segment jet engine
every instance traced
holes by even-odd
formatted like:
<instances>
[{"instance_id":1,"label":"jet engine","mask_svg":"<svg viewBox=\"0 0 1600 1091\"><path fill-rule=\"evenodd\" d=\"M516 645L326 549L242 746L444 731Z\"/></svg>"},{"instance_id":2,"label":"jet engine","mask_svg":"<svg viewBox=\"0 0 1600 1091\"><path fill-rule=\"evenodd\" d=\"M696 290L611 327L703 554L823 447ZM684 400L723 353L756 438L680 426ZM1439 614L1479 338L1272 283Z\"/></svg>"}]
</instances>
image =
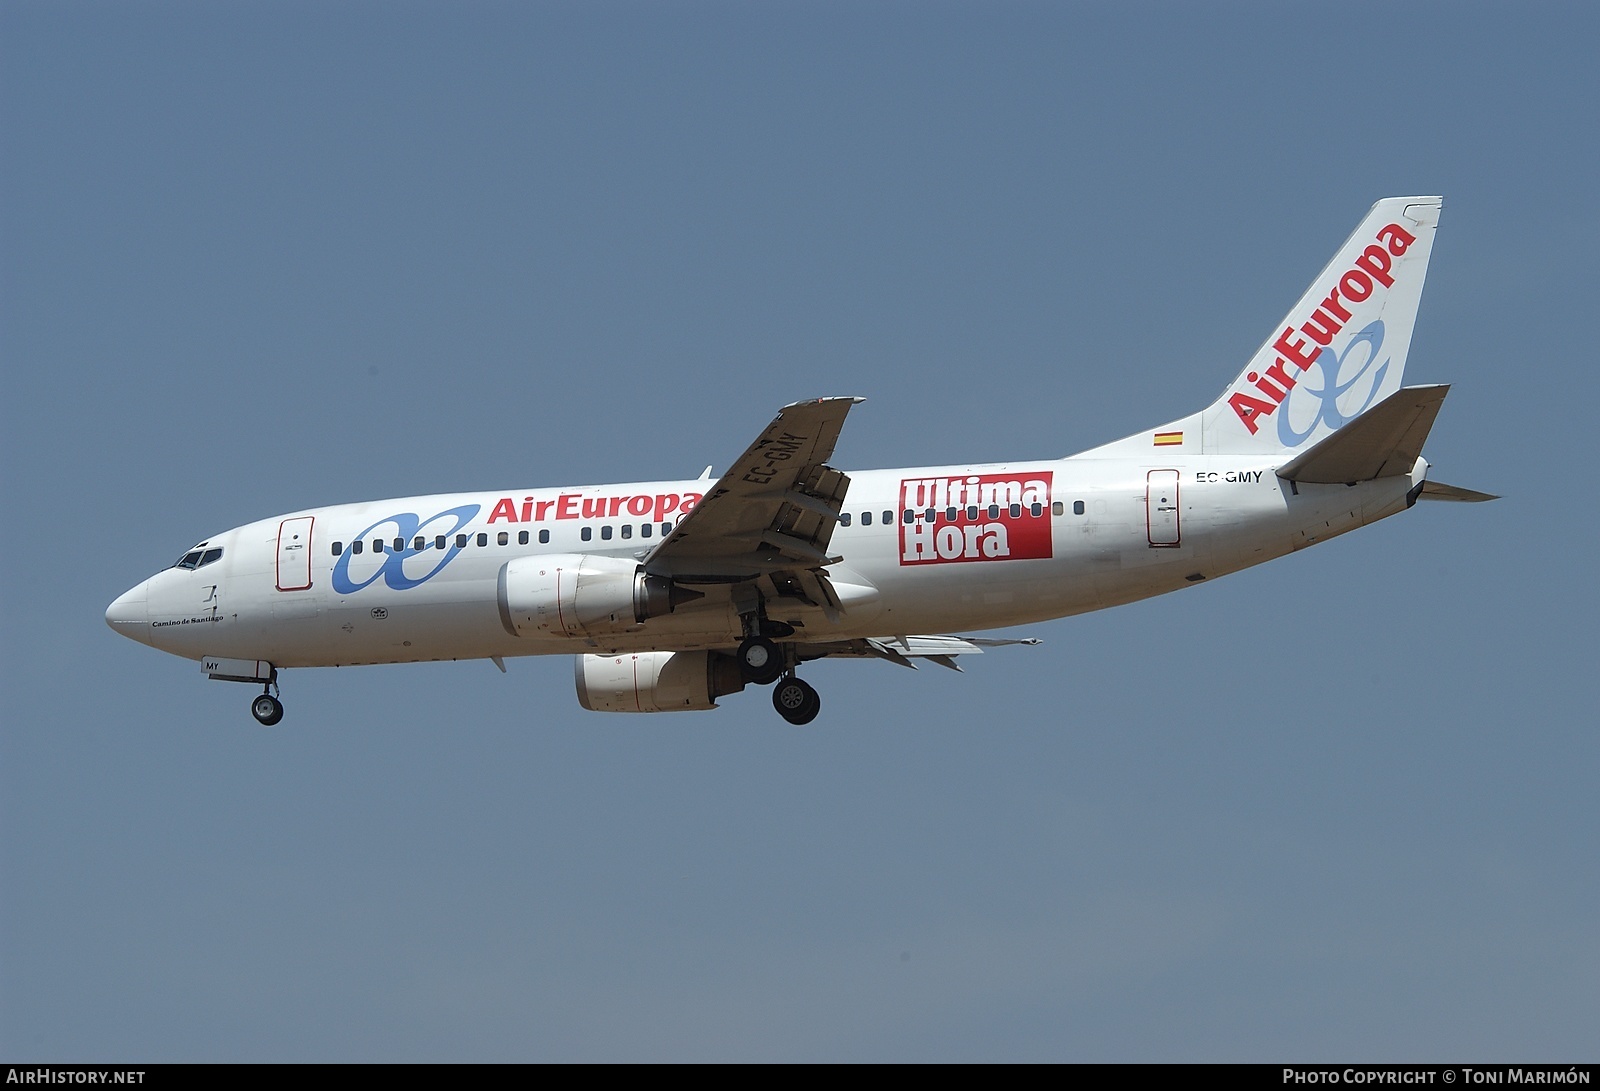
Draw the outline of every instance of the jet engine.
<instances>
[{"instance_id":1,"label":"jet engine","mask_svg":"<svg viewBox=\"0 0 1600 1091\"><path fill-rule=\"evenodd\" d=\"M729 655L705 651L672 652L653 651L612 655L578 655L574 657L575 681L579 703L585 710L609 712L659 712L704 710L716 707L715 697L742 691L744 683L736 661Z\"/></svg>"},{"instance_id":2,"label":"jet engine","mask_svg":"<svg viewBox=\"0 0 1600 1091\"><path fill-rule=\"evenodd\" d=\"M559 554L521 557L510 561L500 569L497 594L502 623L509 634L516 636L542 635L576 637L615 633L631 629L651 618L670 613L681 603L703 597L703 593L678 586L668 578L646 575L641 564L622 558L577 554Z\"/></svg>"}]
</instances>

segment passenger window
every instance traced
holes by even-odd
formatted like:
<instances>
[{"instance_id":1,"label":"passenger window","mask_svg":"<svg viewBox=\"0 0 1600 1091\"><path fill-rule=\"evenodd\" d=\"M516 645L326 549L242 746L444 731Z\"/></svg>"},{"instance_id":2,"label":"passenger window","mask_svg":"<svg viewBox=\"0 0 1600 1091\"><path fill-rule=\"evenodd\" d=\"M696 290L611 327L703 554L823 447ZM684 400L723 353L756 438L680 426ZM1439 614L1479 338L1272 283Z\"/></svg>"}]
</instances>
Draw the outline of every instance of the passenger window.
<instances>
[{"instance_id":1,"label":"passenger window","mask_svg":"<svg viewBox=\"0 0 1600 1091\"><path fill-rule=\"evenodd\" d=\"M1039 518L1043 513L1043 506L1039 503L1035 503L1030 506L1030 512L1033 518Z\"/></svg>"},{"instance_id":2,"label":"passenger window","mask_svg":"<svg viewBox=\"0 0 1600 1091\"><path fill-rule=\"evenodd\" d=\"M1073 509L1075 515L1083 515L1085 512L1085 501L1079 500L1074 502Z\"/></svg>"},{"instance_id":3,"label":"passenger window","mask_svg":"<svg viewBox=\"0 0 1600 1091\"><path fill-rule=\"evenodd\" d=\"M929 508L924 513L924 518L926 522L931 523L935 522L937 518L937 510L933 508Z\"/></svg>"},{"instance_id":4,"label":"passenger window","mask_svg":"<svg viewBox=\"0 0 1600 1091\"><path fill-rule=\"evenodd\" d=\"M948 507L945 511L945 516L946 522L956 522L958 515L958 509L954 507Z\"/></svg>"},{"instance_id":5,"label":"passenger window","mask_svg":"<svg viewBox=\"0 0 1600 1091\"><path fill-rule=\"evenodd\" d=\"M488 537L487 533L479 533L477 536L477 547L486 547L488 544Z\"/></svg>"},{"instance_id":6,"label":"passenger window","mask_svg":"<svg viewBox=\"0 0 1600 1091\"><path fill-rule=\"evenodd\" d=\"M420 552L424 550L426 546L426 539L421 536L417 536L413 542L413 547L414 551Z\"/></svg>"},{"instance_id":7,"label":"passenger window","mask_svg":"<svg viewBox=\"0 0 1600 1091\"><path fill-rule=\"evenodd\" d=\"M669 536L673 528L673 523L669 521L661 523L661 532L662 536Z\"/></svg>"},{"instance_id":8,"label":"passenger window","mask_svg":"<svg viewBox=\"0 0 1600 1091\"><path fill-rule=\"evenodd\" d=\"M640 525L640 536L647 539L652 536L653 528L653 524L647 524Z\"/></svg>"},{"instance_id":9,"label":"passenger window","mask_svg":"<svg viewBox=\"0 0 1600 1091\"><path fill-rule=\"evenodd\" d=\"M979 510L977 506L973 505L969 505L966 510L966 516L969 521L974 521L978 518Z\"/></svg>"},{"instance_id":10,"label":"passenger window","mask_svg":"<svg viewBox=\"0 0 1600 1091\"><path fill-rule=\"evenodd\" d=\"M372 552L376 554L383 553L384 551L383 539L374 539L372 542Z\"/></svg>"},{"instance_id":11,"label":"passenger window","mask_svg":"<svg viewBox=\"0 0 1600 1091\"><path fill-rule=\"evenodd\" d=\"M530 536L528 531L524 530L519 532L518 539L518 545L525 545L529 544Z\"/></svg>"},{"instance_id":12,"label":"passenger window","mask_svg":"<svg viewBox=\"0 0 1600 1091\"><path fill-rule=\"evenodd\" d=\"M548 543L550 539L550 531L547 529L542 529L539 533L539 541L541 544Z\"/></svg>"},{"instance_id":13,"label":"passenger window","mask_svg":"<svg viewBox=\"0 0 1600 1091\"><path fill-rule=\"evenodd\" d=\"M342 542L336 542L332 543L331 552L332 556L337 557L341 555L342 551Z\"/></svg>"},{"instance_id":14,"label":"passenger window","mask_svg":"<svg viewBox=\"0 0 1600 1091\"><path fill-rule=\"evenodd\" d=\"M356 540L351 545L351 554L359 555L363 553L364 544L362 540Z\"/></svg>"},{"instance_id":15,"label":"passenger window","mask_svg":"<svg viewBox=\"0 0 1600 1091\"><path fill-rule=\"evenodd\" d=\"M1009 506L1009 514L1012 519L1020 518L1022 510L1021 505L1017 503L1014 503Z\"/></svg>"},{"instance_id":16,"label":"passenger window","mask_svg":"<svg viewBox=\"0 0 1600 1091\"><path fill-rule=\"evenodd\" d=\"M916 515L914 511L907 509L902 512L902 521L906 524L911 524L915 522Z\"/></svg>"},{"instance_id":17,"label":"passenger window","mask_svg":"<svg viewBox=\"0 0 1600 1091\"><path fill-rule=\"evenodd\" d=\"M601 536L602 540L611 540L613 535L612 533L613 529L610 525L606 525L601 528Z\"/></svg>"},{"instance_id":18,"label":"passenger window","mask_svg":"<svg viewBox=\"0 0 1600 1091\"><path fill-rule=\"evenodd\" d=\"M623 525L620 529L620 536L624 539L631 539L633 530L632 525Z\"/></svg>"},{"instance_id":19,"label":"passenger window","mask_svg":"<svg viewBox=\"0 0 1600 1091\"><path fill-rule=\"evenodd\" d=\"M1060 516L1064 514L1064 505L1062 501L1057 501L1052 504L1052 513L1057 516Z\"/></svg>"},{"instance_id":20,"label":"passenger window","mask_svg":"<svg viewBox=\"0 0 1600 1091\"><path fill-rule=\"evenodd\" d=\"M509 544L509 532L501 531L497 536L497 543L501 546L505 546Z\"/></svg>"},{"instance_id":21,"label":"passenger window","mask_svg":"<svg viewBox=\"0 0 1600 1091\"><path fill-rule=\"evenodd\" d=\"M839 524L842 526L849 527L852 523L852 515L849 513L842 513L839 517Z\"/></svg>"},{"instance_id":22,"label":"passenger window","mask_svg":"<svg viewBox=\"0 0 1600 1091\"><path fill-rule=\"evenodd\" d=\"M434 542L434 548L441 550L445 549L447 544L447 537L444 535L436 535Z\"/></svg>"},{"instance_id":23,"label":"passenger window","mask_svg":"<svg viewBox=\"0 0 1600 1091\"><path fill-rule=\"evenodd\" d=\"M868 526L872 525L872 513L869 511L865 511L861 513L861 524L864 526Z\"/></svg>"},{"instance_id":24,"label":"passenger window","mask_svg":"<svg viewBox=\"0 0 1600 1091\"><path fill-rule=\"evenodd\" d=\"M988 518L995 519L999 517L999 506L996 504L991 504L988 508Z\"/></svg>"},{"instance_id":25,"label":"passenger window","mask_svg":"<svg viewBox=\"0 0 1600 1091\"><path fill-rule=\"evenodd\" d=\"M592 539L593 532L592 527L584 526L580 532L580 539L586 542Z\"/></svg>"},{"instance_id":26,"label":"passenger window","mask_svg":"<svg viewBox=\"0 0 1600 1091\"><path fill-rule=\"evenodd\" d=\"M882 512L882 524L886 526L894 524L894 516L892 510L886 510Z\"/></svg>"},{"instance_id":27,"label":"passenger window","mask_svg":"<svg viewBox=\"0 0 1600 1091\"><path fill-rule=\"evenodd\" d=\"M466 534L457 534L455 540L455 547L458 549L464 548L468 545L469 536Z\"/></svg>"}]
</instances>

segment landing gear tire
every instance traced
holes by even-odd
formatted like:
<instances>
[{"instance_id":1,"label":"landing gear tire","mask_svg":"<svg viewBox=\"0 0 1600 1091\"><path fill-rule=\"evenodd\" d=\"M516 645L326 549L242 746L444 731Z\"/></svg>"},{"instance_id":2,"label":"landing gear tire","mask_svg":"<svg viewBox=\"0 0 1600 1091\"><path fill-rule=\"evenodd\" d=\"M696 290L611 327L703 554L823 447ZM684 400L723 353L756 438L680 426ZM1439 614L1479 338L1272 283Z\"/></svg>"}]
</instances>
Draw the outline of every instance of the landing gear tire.
<instances>
[{"instance_id":1,"label":"landing gear tire","mask_svg":"<svg viewBox=\"0 0 1600 1091\"><path fill-rule=\"evenodd\" d=\"M767 685L777 680L784 671L783 655L777 645L771 640L761 636L751 636L738 645L737 656L743 678L748 684Z\"/></svg>"},{"instance_id":2,"label":"landing gear tire","mask_svg":"<svg viewBox=\"0 0 1600 1091\"><path fill-rule=\"evenodd\" d=\"M814 720L820 711L820 697L814 688L799 678L791 676L778 683L773 692L773 704L778 713L791 725L804 725Z\"/></svg>"},{"instance_id":3,"label":"landing gear tire","mask_svg":"<svg viewBox=\"0 0 1600 1091\"><path fill-rule=\"evenodd\" d=\"M251 708L252 715L264 726L273 726L280 722L284 713L283 705L276 697L265 693L258 696L252 701Z\"/></svg>"}]
</instances>

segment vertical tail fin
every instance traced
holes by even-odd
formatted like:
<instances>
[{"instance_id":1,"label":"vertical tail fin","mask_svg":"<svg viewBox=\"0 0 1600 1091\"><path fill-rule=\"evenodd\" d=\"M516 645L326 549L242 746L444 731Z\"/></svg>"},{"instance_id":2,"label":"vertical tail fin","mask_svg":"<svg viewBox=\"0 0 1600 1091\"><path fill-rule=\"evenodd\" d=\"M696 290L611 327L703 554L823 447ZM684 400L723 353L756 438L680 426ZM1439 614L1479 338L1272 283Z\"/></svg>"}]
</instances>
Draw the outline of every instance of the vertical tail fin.
<instances>
[{"instance_id":1,"label":"vertical tail fin","mask_svg":"<svg viewBox=\"0 0 1600 1091\"><path fill-rule=\"evenodd\" d=\"M1244 454L1301 449L1322 439L1400 388L1442 202L1440 197L1396 197L1379 201L1224 393L1200 415L1205 453Z\"/></svg>"}]
</instances>

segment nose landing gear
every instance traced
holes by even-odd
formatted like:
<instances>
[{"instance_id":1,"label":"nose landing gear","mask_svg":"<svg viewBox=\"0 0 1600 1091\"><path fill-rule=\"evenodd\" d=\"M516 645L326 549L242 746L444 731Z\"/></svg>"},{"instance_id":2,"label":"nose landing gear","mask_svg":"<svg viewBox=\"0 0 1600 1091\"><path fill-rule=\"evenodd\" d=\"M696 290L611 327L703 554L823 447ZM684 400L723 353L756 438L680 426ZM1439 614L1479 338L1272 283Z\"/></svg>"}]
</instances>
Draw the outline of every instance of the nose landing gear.
<instances>
[{"instance_id":1,"label":"nose landing gear","mask_svg":"<svg viewBox=\"0 0 1600 1091\"><path fill-rule=\"evenodd\" d=\"M251 711L256 720L264 726L270 727L279 723L284 716L283 704L273 692L277 687L277 671L274 667L264 685L264 691L251 702Z\"/></svg>"},{"instance_id":2,"label":"nose landing gear","mask_svg":"<svg viewBox=\"0 0 1600 1091\"><path fill-rule=\"evenodd\" d=\"M263 685L263 692L251 702L251 713L262 726L273 726L280 722L284 713L283 707L276 694L278 687L278 670L272 663L260 660L242 660L207 656L201 658L201 669L211 680Z\"/></svg>"},{"instance_id":3,"label":"nose landing gear","mask_svg":"<svg viewBox=\"0 0 1600 1091\"><path fill-rule=\"evenodd\" d=\"M251 711L254 717L264 726L273 726L280 722L284 713L282 703L275 697L268 693L264 693L252 700Z\"/></svg>"}]
</instances>

